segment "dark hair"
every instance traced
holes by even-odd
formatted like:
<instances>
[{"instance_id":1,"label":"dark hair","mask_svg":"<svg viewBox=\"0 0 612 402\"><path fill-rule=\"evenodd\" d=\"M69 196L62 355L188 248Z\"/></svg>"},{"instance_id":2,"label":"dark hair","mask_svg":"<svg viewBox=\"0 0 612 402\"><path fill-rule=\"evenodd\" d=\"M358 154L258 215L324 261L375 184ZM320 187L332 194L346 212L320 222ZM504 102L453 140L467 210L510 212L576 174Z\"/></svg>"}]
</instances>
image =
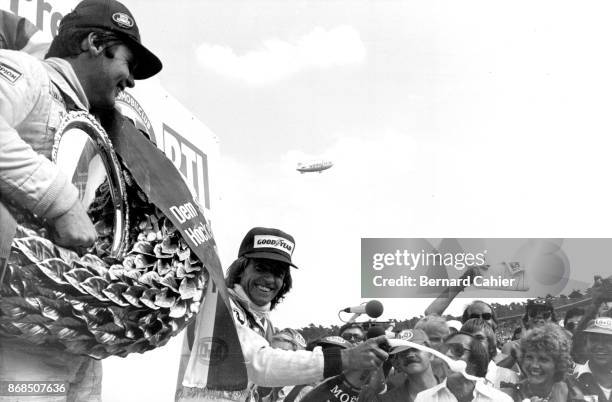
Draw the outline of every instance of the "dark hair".
<instances>
[{"instance_id":1,"label":"dark hair","mask_svg":"<svg viewBox=\"0 0 612 402\"><path fill-rule=\"evenodd\" d=\"M578 316L583 316L585 312L584 308L575 307L570 309L566 312L563 323L564 328L565 327L567 326L567 322L570 318Z\"/></svg>"},{"instance_id":2,"label":"dark hair","mask_svg":"<svg viewBox=\"0 0 612 402\"><path fill-rule=\"evenodd\" d=\"M244 257L240 257L232 263L228 268L226 272L226 284L228 288L232 288L236 284L240 283L243 273L251 260L256 260L258 259ZM270 309L274 309L277 304L283 299L285 294L292 288L292 280L288 263L286 273L284 277L283 283L277 295L272 299ZM273 260L265 260L269 262ZM283 263L279 262L277 263L281 264Z\"/></svg>"},{"instance_id":3,"label":"dark hair","mask_svg":"<svg viewBox=\"0 0 612 402\"><path fill-rule=\"evenodd\" d=\"M498 319L494 308L489 304L483 301L479 300L474 300L465 308L462 317L462 323L464 323L468 320L470 319L470 314L468 314L469 309L477 304L482 304L487 306L491 310L492 318L492 319L496 326L498 325Z\"/></svg>"},{"instance_id":4,"label":"dark hair","mask_svg":"<svg viewBox=\"0 0 612 402\"><path fill-rule=\"evenodd\" d=\"M469 333L473 335L474 333L479 331L483 331L487 339L488 343L488 352L490 357L493 358L497 353L497 345L495 333L493 329L484 319L478 318L474 318L466 321L461 328L461 332Z\"/></svg>"},{"instance_id":5,"label":"dark hair","mask_svg":"<svg viewBox=\"0 0 612 402\"><path fill-rule=\"evenodd\" d=\"M527 352L534 351L544 353L552 357L555 364L555 370L554 381L561 381L572 364L570 353L572 342L562 328L555 323L547 323L545 325L531 329L520 339L521 361Z\"/></svg>"},{"instance_id":6,"label":"dark hair","mask_svg":"<svg viewBox=\"0 0 612 402\"><path fill-rule=\"evenodd\" d=\"M365 336L365 331L362 326L358 323L354 322L350 323L347 323L343 325L339 328L338 335L339 337L345 331L352 328L357 328L361 330L364 334Z\"/></svg>"},{"instance_id":7,"label":"dark hair","mask_svg":"<svg viewBox=\"0 0 612 402\"><path fill-rule=\"evenodd\" d=\"M63 28L53 40L45 57L46 58L52 57L67 58L75 57L84 52L81 46L82 41L91 33L95 33L94 43L97 47L106 45L107 48L123 43L119 35L113 32L98 28L75 28Z\"/></svg>"}]
</instances>

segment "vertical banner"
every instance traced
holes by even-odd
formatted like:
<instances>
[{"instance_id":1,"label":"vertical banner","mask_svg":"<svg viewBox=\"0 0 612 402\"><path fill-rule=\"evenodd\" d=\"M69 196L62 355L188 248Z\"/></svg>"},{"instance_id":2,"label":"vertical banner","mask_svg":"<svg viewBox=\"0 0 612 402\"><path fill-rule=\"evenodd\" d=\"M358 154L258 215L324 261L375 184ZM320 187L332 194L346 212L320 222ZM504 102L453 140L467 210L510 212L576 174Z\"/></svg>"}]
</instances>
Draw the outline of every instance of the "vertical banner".
<instances>
[{"instance_id":1,"label":"vertical banner","mask_svg":"<svg viewBox=\"0 0 612 402\"><path fill-rule=\"evenodd\" d=\"M224 279L221 264L216 251L216 247L212 233L205 218L177 170L161 151L156 147L130 123L121 117L117 112L105 126L117 153L139 186L149 199L153 203L168 217L181 233L185 241L202 262L210 276L203 308L205 312L198 314L198 320L206 320L213 330L213 336L224 343L224 347L211 349L215 354L215 377L217 389L237 390L247 388L247 376L239 340L230 314L228 292Z\"/></svg>"}]
</instances>

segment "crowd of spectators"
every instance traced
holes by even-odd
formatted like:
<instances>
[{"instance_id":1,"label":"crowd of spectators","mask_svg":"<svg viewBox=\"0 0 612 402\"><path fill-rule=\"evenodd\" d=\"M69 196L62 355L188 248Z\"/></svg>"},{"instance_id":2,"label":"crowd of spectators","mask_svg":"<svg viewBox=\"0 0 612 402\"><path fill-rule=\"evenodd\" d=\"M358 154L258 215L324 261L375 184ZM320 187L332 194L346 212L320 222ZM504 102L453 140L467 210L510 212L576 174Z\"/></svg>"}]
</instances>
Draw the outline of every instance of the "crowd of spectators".
<instances>
[{"instance_id":1,"label":"crowd of spectators","mask_svg":"<svg viewBox=\"0 0 612 402\"><path fill-rule=\"evenodd\" d=\"M598 278L588 297L565 299L566 305L558 303L559 298L539 298L529 300L522 304L514 303L511 319L499 316L496 306L477 300L467 306L459 320L432 313L406 323L377 323L381 328L377 331L354 322L343 325L332 334L313 339L307 347L340 348L344 349L355 347L369 338L384 333L390 338L389 359L378 370L346 371L319 384L302 385L288 397L266 400L273 401L396 401L537 401L612 401L612 312L608 303L612 298L610 282ZM466 365L452 368L447 359L464 361ZM394 333L387 331L394 326Z\"/></svg>"}]
</instances>

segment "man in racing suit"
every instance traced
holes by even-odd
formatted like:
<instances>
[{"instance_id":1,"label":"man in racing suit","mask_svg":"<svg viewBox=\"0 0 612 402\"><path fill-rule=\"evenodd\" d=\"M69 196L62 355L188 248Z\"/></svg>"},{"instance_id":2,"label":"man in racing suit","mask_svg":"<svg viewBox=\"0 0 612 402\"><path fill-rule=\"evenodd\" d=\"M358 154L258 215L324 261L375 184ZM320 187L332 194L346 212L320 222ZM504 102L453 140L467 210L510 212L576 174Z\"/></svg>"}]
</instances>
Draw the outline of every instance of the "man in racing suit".
<instances>
[{"instance_id":1,"label":"man in racing suit","mask_svg":"<svg viewBox=\"0 0 612 402\"><path fill-rule=\"evenodd\" d=\"M118 91L134 86L134 79L145 79L161 70L161 61L141 45L138 29L129 10L119 2L112 0L85 0L62 19L57 37L52 41L46 60L42 61L23 52L8 50L0 50L0 278L2 278L16 223L9 211L26 211L50 223L55 243L72 249L91 245L96 240L96 232L86 212L78 199L78 190L50 159L56 131L66 112L75 110L92 111L112 110ZM101 386L101 363L87 357L73 355L51 348L22 343L20 339L0 338L0 381L8 381L15 384L26 381L56 381L65 383L66 395L56 395L34 400L76 400L81 401L100 400ZM2 395L0 401L15 400L17 395Z\"/></svg>"},{"instance_id":2,"label":"man in racing suit","mask_svg":"<svg viewBox=\"0 0 612 402\"><path fill-rule=\"evenodd\" d=\"M371 339L352 349L341 350L337 348L326 349L316 348L312 351L289 351L272 348L269 343L274 333L274 328L269 318L269 314L293 286L289 267L296 267L291 259L295 245L293 237L278 229L257 227L250 230L244 238L239 249L238 258L229 267L226 274L226 283L229 289L231 309L245 361L249 384L248 391L239 395L229 392L222 395L218 394L212 395L203 391L199 393L190 391L182 392L180 385L177 397L180 402L214 400L249 400L255 386L272 387L315 383L329 377L335 376L348 369L365 370L379 367L388 356L378 345L387 343L384 336ZM183 373L179 370L179 381L186 387L190 387L183 379ZM187 370L185 378L197 378L197 374Z\"/></svg>"}]
</instances>

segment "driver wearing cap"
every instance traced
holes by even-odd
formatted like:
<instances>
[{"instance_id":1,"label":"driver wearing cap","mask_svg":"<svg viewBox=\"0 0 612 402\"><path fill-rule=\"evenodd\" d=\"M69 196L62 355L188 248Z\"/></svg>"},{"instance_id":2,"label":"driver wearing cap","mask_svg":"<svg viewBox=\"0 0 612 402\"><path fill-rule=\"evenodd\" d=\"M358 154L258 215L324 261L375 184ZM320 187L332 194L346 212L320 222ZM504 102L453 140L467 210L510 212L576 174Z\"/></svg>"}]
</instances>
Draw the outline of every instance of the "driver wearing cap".
<instances>
[{"instance_id":1,"label":"driver wearing cap","mask_svg":"<svg viewBox=\"0 0 612 402\"><path fill-rule=\"evenodd\" d=\"M326 348L317 347L312 351L301 350L289 351L274 349L270 344L274 334L274 328L269 319L269 314L285 296L292 286L291 267L297 268L292 259L295 246L294 237L280 230L271 228L257 227L250 230L243 239L239 249L238 258L231 264L226 273L226 283L229 290L232 313L245 361L249 384L248 392L253 392L255 386L266 387L280 387L292 385L316 383L328 377L339 375L343 370L350 369L364 370L379 367L387 357L386 353L377 346L387 342L384 336L372 339L352 349ZM212 395L200 388L201 392L191 392L194 386L179 388L178 397L179 401L230 400L244 400L245 396L230 392L218 392ZM198 378L200 374L188 370L184 376L179 372L179 378ZM184 380L182 384L195 382Z\"/></svg>"},{"instance_id":2,"label":"driver wearing cap","mask_svg":"<svg viewBox=\"0 0 612 402\"><path fill-rule=\"evenodd\" d=\"M56 131L65 114L70 111L96 111L113 109L116 96L126 88L135 86L134 80L151 77L161 70L162 62L142 45L139 30L133 15L123 4L114 0L84 0L61 20L57 36L53 40L44 61L25 53L12 50L0 50L0 278L6 263L16 225L13 214L30 214L46 220L53 231L53 240L55 244L75 249L91 245L97 237L95 229L78 197L78 190L50 159ZM72 355L59 350L21 343L19 339L0 338L0 381L65 381L68 385L67 400L96 401L101 399L101 363L87 357Z\"/></svg>"}]
</instances>

